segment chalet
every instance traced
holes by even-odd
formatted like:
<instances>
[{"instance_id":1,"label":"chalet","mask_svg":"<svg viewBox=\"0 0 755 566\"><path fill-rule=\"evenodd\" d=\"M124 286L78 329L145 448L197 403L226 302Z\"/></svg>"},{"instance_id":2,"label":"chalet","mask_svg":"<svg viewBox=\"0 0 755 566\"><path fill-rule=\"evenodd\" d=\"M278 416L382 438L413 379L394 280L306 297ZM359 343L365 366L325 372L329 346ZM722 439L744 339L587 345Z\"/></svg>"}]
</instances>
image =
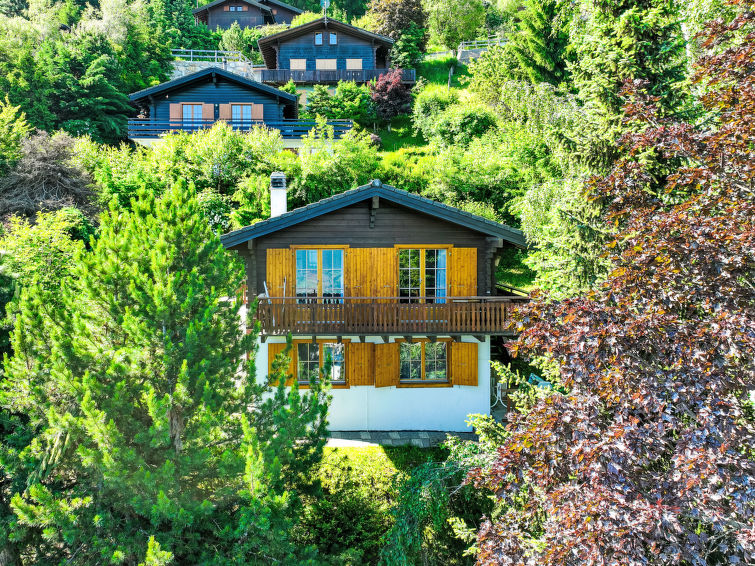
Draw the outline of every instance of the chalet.
<instances>
[{"instance_id":1,"label":"chalet","mask_svg":"<svg viewBox=\"0 0 755 566\"><path fill-rule=\"evenodd\" d=\"M284 84L291 80L299 84L323 84L344 81L367 82L386 72L390 67L390 51L394 41L390 38L328 18L319 19L260 39L258 43L266 68L261 71L261 82L276 84ZM404 70L405 82L414 82L415 74L413 70Z\"/></svg>"},{"instance_id":2,"label":"chalet","mask_svg":"<svg viewBox=\"0 0 755 566\"><path fill-rule=\"evenodd\" d=\"M289 383L294 379L304 388L330 358L333 397L329 418L331 430L421 430L466 431L465 417L471 413L489 413L491 341L502 341L512 305L527 298L496 294L495 265L505 247L525 247L524 235L518 230L383 184L377 181L287 213L285 175L274 173L271 182L271 218L222 236L224 247L235 250L245 259L249 297L258 302L254 317L260 326L259 347L256 358L257 380L266 379L274 358L285 348L287 334L293 335Z\"/></svg>"},{"instance_id":3,"label":"chalet","mask_svg":"<svg viewBox=\"0 0 755 566\"><path fill-rule=\"evenodd\" d=\"M219 28L223 30L228 29L235 21L241 28L252 28L270 24L290 24L294 17L302 12L302 10L278 0L262 0L258 2L253 0L216 0L192 10L197 24L201 23L206 25L213 31Z\"/></svg>"},{"instance_id":4,"label":"chalet","mask_svg":"<svg viewBox=\"0 0 755 566\"><path fill-rule=\"evenodd\" d=\"M296 147L301 138L314 126L314 122L299 121L297 96L215 67L211 67L131 94L130 99L140 110L140 118L128 121L128 136L132 141L148 145L168 133L176 131L194 131L210 127L219 120L229 123L234 129L246 131L256 126L264 126L279 130L288 147ZM333 121L336 138L352 127L349 121Z\"/></svg>"}]
</instances>

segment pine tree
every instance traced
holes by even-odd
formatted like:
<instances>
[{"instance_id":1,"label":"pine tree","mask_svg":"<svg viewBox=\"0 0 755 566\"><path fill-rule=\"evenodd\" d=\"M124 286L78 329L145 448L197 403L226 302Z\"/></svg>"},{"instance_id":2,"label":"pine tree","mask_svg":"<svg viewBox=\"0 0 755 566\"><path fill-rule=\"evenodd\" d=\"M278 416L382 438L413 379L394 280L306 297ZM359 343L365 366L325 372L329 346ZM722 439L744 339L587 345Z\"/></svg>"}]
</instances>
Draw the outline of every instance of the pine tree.
<instances>
[{"instance_id":1,"label":"pine tree","mask_svg":"<svg viewBox=\"0 0 755 566\"><path fill-rule=\"evenodd\" d=\"M569 22L562 20L561 0L546 0L542 2L529 0L524 11L519 14L518 30L510 35L507 47L516 57L518 73L534 84L545 82L558 86L568 79L567 57L568 39L566 24Z\"/></svg>"},{"instance_id":2,"label":"pine tree","mask_svg":"<svg viewBox=\"0 0 755 566\"><path fill-rule=\"evenodd\" d=\"M102 218L99 237L91 251L78 254L71 279L61 280L59 304L46 302L34 287L25 290L20 301L13 338L14 357L6 362L7 378L0 395L3 407L21 417L35 437L26 449L11 454L4 469L15 483L12 507L17 522L13 535L33 563L73 562L77 564L138 563L156 543L178 563L246 564L264 562L262 555L281 561L307 554L292 547L288 535L296 515L296 490L323 448L326 405L323 389L316 383L306 396L285 388L280 361L269 385L255 384L253 361L245 361L255 336L241 332L238 291L244 279L238 259L224 249L203 218L193 191L179 183L158 199L142 191L128 212L112 207Z\"/></svg>"}]
</instances>

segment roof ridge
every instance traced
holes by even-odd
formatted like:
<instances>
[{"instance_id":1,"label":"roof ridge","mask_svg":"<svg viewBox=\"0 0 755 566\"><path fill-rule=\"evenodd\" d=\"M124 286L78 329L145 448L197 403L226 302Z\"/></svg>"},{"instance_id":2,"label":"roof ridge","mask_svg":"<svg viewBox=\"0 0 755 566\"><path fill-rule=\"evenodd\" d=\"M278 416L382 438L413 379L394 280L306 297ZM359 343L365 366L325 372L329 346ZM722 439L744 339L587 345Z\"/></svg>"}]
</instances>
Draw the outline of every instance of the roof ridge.
<instances>
[{"instance_id":1,"label":"roof ridge","mask_svg":"<svg viewBox=\"0 0 755 566\"><path fill-rule=\"evenodd\" d=\"M362 193L374 193L386 196L391 193L396 195L395 204L411 206L408 202L401 203L402 198L429 205L427 210L416 210L416 212L432 215L435 210L451 213L451 217L438 216L443 220L464 226L472 230L503 238L516 245L526 247L526 241L522 231L509 226L414 193L383 184L379 179L374 179L370 183L336 194L276 216L228 233L220 237L225 246L234 246L254 238L283 229L298 223L288 221L301 217L300 223L361 201L352 199ZM342 207L331 207L333 202L345 201ZM321 208L320 214L309 214ZM469 222L458 222L463 218L469 219Z\"/></svg>"}]
</instances>

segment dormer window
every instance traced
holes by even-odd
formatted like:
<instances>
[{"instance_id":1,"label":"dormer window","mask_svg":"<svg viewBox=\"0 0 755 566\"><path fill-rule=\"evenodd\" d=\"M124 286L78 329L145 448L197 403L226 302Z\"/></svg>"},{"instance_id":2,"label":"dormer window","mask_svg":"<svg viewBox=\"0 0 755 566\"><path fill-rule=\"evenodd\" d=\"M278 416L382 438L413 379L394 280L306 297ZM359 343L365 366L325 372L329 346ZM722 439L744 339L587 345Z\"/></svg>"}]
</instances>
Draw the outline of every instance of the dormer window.
<instances>
[{"instance_id":1,"label":"dormer window","mask_svg":"<svg viewBox=\"0 0 755 566\"><path fill-rule=\"evenodd\" d=\"M315 33L315 45L319 45L319 46L323 45L323 34L322 32L319 32Z\"/></svg>"},{"instance_id":2,"label":"dormer window","mask_svg":"<svg viewBox=\"0 0 755 566\"><path fill-rule=\"evenodd\" d=\"M329 44L332 45L336 45L337 43L337 34L332 32L329 35Z\"/></svg>"}]
</instances>

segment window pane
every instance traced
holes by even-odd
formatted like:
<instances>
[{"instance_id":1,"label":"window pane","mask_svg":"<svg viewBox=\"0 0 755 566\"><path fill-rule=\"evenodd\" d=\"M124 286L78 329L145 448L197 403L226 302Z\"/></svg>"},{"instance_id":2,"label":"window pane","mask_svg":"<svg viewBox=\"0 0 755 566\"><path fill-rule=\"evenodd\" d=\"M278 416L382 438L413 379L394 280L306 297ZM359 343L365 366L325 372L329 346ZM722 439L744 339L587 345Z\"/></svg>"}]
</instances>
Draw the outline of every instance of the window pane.
<instances>
[{"instance_id":1,"label":"window pane","mask_svg":"<svg viewBox=\"0 0 755 566\"><path fill-rule=\"evenodd\" d=\"M331 381L336 382L345 382L345 362L344 353L345 349L343 344L331 343L327 343L323 345L324 362L329 359L331 361L330 376Z\"/></svg>"},{"instance_id":2,"label":"window pane","mask_svg":"<svg viewBox=\"0 0 755 566\"><path fill-rule=\"evenodd\" d=\"M307 383L318 378L319 372L319 344L305 343L297 345L298 362L297 367L297 377L299 382Z\"/></svg>"},{"instance_id":3,"label":"window pane","mask_svg":"<svg viewBox=\"0 0 755 566\"><path fill-rule=\"evenodd\" d=\"M330 33L330 45L336 45L337 43L337 37L336 33Z\"/></svg>"},{"instance_id":4,"label":"window pane","mask_svg":"<svg viewBox=\"0 0 755 566\"><path fill-rule=\"evenodd\" d=\"M446 258L447 252L443 249L429 249L425 251L425 285L427 302L432 303L442 303L446 294Z\"/></svg>"},{"instance_id":5,"label":"window pane","mask_svg":"<svg viewBox=\"0 0 755 566\"><path fill-rule=\"evenodd\" d=\"M323 34L321 33L315 33L315 45L322 45L323 43Z\"/></svg>"},{"instance_id":6,"label":"window pane","mask_svg":"<svg viewBox=\"0 0 755 566\"><path fill-rule=\"evenodd\" d=\"M296 250L296 296L301 298L306 297L316 297L318 289L317 256L317 250ZM300 303L307 302L306 300L299 300Z\"/></svg>"},{"instance_id":7,"label":"window pane","mask_svg":"<svg viewBox=\"0 0 755 566\"><path fill-rule=\"evenodd\" d=\"M437 342L435 343L425 343L425 379L430 380L447 380L447 345L443 342Z\"/></svg>"},{"instance_id":8,"label":"window pane","mask_svg":"<svg viewBox=\"0 0 755 566\"><path fill-rule=\"evenodd\" d=\"M410 343L404 342L400 344L400 380L414 380L422 378L421 371L421 343Z\"/></svg>"}]
</instances>

